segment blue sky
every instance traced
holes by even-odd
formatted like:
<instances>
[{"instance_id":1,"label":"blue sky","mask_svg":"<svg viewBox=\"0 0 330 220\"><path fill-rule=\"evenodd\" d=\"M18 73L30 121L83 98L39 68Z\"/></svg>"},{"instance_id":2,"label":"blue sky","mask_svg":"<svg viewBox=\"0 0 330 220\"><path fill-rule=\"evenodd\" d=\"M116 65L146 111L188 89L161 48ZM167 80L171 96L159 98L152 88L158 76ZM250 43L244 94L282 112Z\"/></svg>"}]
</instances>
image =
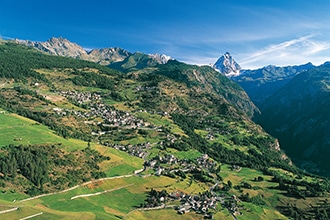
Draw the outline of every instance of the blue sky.
<instances>
[{"instance_id":1,"label":"blue sky","mask_svg":"<svg viewBox=\"0 0 330 220\"><path fill-rule=\"evenodd\" d=\"M244 68L256 68L271 64L280 66L302 64L310 61L317 65L330 60L330 1L318 0L311 1L299 0L161 0L81 0L77 1L65 0L50 1L44 0L9 0L0 2L0 36L12 38L27 39L35 41L45 41L50 38L61 36L86 48L120 47L132 52L138 51L146 53L164 53L184 62L196 64L205 64L214 63L219 56L229 51L237 62Z\"/></svg>"}]
</instances>

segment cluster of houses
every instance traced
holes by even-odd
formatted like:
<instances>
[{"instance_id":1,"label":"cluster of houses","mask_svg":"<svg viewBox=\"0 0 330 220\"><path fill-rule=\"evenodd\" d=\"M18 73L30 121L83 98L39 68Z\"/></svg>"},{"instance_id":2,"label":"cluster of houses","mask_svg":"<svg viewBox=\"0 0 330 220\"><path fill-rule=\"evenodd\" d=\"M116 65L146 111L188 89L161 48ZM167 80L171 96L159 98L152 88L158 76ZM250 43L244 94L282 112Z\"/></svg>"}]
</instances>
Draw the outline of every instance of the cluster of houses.
<instances>
[{"instance_id":1,"label":"cluster of houses","mask_svg":"<svg viewBox=\"0 0 330 220\"><path fill-rule=\"evenodd\" d=\"M157 156L145 162L145 166L149 168L153 168L155 170L155 174L159 176L159 175L171 173L176 173L174 172L180 171L184 173L188 173L196 169L201 169L214 170L217 164L214 160L210 159L208 155L206 154L202 155L202 156L197 158L196 161L197 163L192 162L185 159L179 159L172 154L166 154L161 156ZM175 168L171 165L176 165ZM165 164L167 165L165 166L161 166Z\"/></svg>"},{"instance_id":2,"label":"cluster of houses","mask_svg":"<svg viewBox=\"0 0 330 220\"><path fill-rule=\"evenodd\" d=\"M190 172L196 168L196 164L189 162L185 159L179 159L173 155L171 154L166 154L162 156L157 156L145 162L145 167L154 169L155 173L155 175L159 176L177 172L178 171L183 171L181 172L186 173ZM171 165L176 165L175 168Z\"/></svg>"},{"instance_id":3,"label":"cluster of houses","mask_svg":"<svg viewBox=\"0 0 330 220\"><path fill-rule=\"evenodd\" d=\"M218 202L217 197L216 195L212 195L211 193L203 193L198 195L193 195L183 194L181 198L179 199L181 204L180 206L176 207L177 212L180 214L184 214L191 211L195 211L197 213L204 214L204 215L208 213L211 209L215 211L217 203Z\"/></svg>"},{"instance_id":4,"label":"cluster of houses","mask_svg":"<svg viewBox=\"0 0 330 220\"><path fill-rule=\"evenodd\" d=\"M220 196L212 190L220 183L217 182L214 186L210 187L210 191L197 195L191 195L180 192L169 193L169 199L174 200L179 200L181 204L178 206L176 208L178 214L184 214L191 211L195 211L196 213L203 214L205 219L213 219L213 216L211 210L215 210L217 203L219 203L224 207L228 209L234 217L241 214L239 211L239 200L236 196L232 196L224 195ZM171 154L166 154L162 156L157 156L148 161L145 162L145 166L151 168L155 169L155 175L160 175L164 174L173 173L177 171L181 171L185 173L188 173L195 169L201 169L214 170L217 165L215 161L210 158L207 154L205 154L197 158L195 162L184 160L186 159L181 160ZM237 169L240 169L239 165L234 167ZM161 165L166 164L166 167Z\"/></svg>"},{"instance_id":5,"label":"cluster of houses","mask_svg":"<svg viewBox=\"0 0 330 220\"><path fill-rule=\"evenodd\" d=\"M143 143L135 145L130 145L132 144L127 145L113 144L109 144L105 143L105 145L116 149L119 150L124 151L130 154L131 155L144 159L145 159L148 154L148 150L152 147L151 146L150 142L145 142L147 143Z\"/></svg>"},{"instance_id":6,"label":"cluster of houses","mask_svg":"<svg viewBox=\"0 0 330 220\"><path fill-rule=\"evenodd\" d=\"M223 195L219 196L211 190L197 195L192 195L186 194L180 191L171 193L168 195L169 199L174 200L172 201L179 200L181 205L174 207L178 214L183 214L187 213L191 211L195 211L196 213L203 214L205 219L213 219L212 210L216 210L216 207L218 203L229 210L235 219L237 215L241 215L239 204L240 200L234 195L233 196Z\"/></svg>"},{"instance_id":7,"label":"cluster of houses","mask_svg":"<svg viewBox=\"0 0 330 220\"><path fill-rule=\"evenodd\" d=\"M101 95L97 93L93 92L80 92L76 91L72 90L74 91L59 91L59 94L79 104L81 104L93 101L99 100L101 99Z\"/></svg>"},{"instance_id":8,"label":"cluster of houses","mask_svg":"<svg viewBox=\"0 0 330 220\"><path fill-rule=\"evenodd\" d=\"M151 123L145 122L141 119L139 119L127 112L116 110L114 107L106 105L102 103L98 103L90 108L90 109L91 110L83 115L87 118L100 117L103 119L103 126L106 127L124 127L128 129L135 129L145 127L150 127Z\"/></svg>"},{"instance_id":9,"label":"cluster of houses","mask_svg":"<svg viewBox=\"0 0 330 220\"><path fill-rule=\"evenodd\" d=\"M217 163L213 160L206 154L202 155L201 157L197 158L197 163L199 166L204 168L208 170L212 170L216 167Z\"/></svg>"},{"instance_id":10,"label":"cluster of houses","mask_svg":"<svg viewBox=\"0 0 330 220\"><path fill-rule=\"evenodd\" d=\"M70 113L78 117L86 119L85 123L101 125L105 128L107 127L110 128L120 127L126 129L158 129L150 123L138 118L131 114L127 112L118 110L113 107L103 103L101 100L101 95L97 93L89 92L67 91L59 91L59 94L77 103L87 105L88 111L80 111L69 109L53 108L54 112L58 115L64 116ZM91 133L94 135L102 135L107 132L101 131ZM93 120L97 118L101 118L102 122L95 120Z\"/></svg>"}]
</instances>

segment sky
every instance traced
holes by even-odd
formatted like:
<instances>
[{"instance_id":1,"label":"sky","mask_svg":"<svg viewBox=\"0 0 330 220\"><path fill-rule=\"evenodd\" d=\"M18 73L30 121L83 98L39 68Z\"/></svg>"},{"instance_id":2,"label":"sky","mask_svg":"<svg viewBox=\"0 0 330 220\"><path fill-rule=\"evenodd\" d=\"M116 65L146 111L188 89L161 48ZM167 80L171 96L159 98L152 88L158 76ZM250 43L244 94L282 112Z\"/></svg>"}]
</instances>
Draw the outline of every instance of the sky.
<instances>
[{"instance_id":1,"label":"sky","mask_svg":"<svg viewBox=\"0 0 330 220\"><path fill-rule=\"evenodd\" d=\"M285 66L290 65L298 65L311 62L316 66L330 60L330 1L318 0L186 0L60 0L53 1L43 0L1 0L0 5L0 37L4 39L16 38L37 41L45 41L52 37L63 37L82 46L87 49L114 47L120 47L131 52L158 53L163 53L183 62L201 65L215 63L217 59L226 52L230 52L234 59L240 64L243 69L254 69L269 65Z\"/></svg>"}]
</instances>

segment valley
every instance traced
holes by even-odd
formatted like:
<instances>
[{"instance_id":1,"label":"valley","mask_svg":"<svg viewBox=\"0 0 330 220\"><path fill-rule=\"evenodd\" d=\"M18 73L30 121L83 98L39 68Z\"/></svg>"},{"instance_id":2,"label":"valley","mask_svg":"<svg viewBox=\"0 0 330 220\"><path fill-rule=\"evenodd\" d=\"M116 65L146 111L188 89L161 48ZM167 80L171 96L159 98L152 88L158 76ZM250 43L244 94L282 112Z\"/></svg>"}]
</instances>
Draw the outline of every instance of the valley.
<instances>
[{"instance_id":1,"label":"valley","mask_svg":"<svg viewBox=\"0 0 330 220\"><path fill-rule=\"evenodd\" d=\"M19 219L31 217L46 219L200 219L208 218L221 219L258 219L327 218L330 208L328 203L330 184L327 178L307 173L296 167L280 147L278 141L251 120L259 111L242 88L210 67L200 67L171 60L164 64L136 66L120 71L86 61L43 54L31 48L11 42L0 43L1 74L0 101L0 196L0 219Z\"/></svg>"},{"instance_id":2,"label":"valley","mask_svg":"<svg viewBox=\"0 0 330 220\"><path fill-rule=\"evenodd\" d=\"M326 162L329 155L329 137L328 133L329 121L329 115L326 110L329 102L329 63L327 62L319 66L314 66L311 62L301 65L280 67L269 65L259 69L253 70L249 70L235 69L238 65L228 53L219 58L217 66L228 65L227 70L230 72L222 72L226 75L239 84L247 93L260 112L252 117L254 122L258 123L269 133L278 139L281 147L293 161L297 165L302 169L323 176L330 176L329 164Z\"/></svg>"}]
</instances>

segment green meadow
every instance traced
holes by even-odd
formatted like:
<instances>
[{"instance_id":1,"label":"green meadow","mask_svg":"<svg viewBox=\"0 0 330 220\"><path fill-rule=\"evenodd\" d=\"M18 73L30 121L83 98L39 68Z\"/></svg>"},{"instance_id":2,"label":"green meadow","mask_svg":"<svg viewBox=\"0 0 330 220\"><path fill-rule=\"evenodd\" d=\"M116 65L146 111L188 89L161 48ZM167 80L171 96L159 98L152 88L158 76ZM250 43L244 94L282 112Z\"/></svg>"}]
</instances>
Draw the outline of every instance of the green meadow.
<instances>
[{"instance_id":1,"label":"green meadow","mask_svg":"<svg viewBox=\"0 0 330 220\"><path fill-rule=\"evenodd\" d=\"M19 210L4 214L0 216L10 219L18 219L38 213L43 212L43 214L34 219L46 219L101 219L135 219L140 216L138 219L156 219L160 216L167 216L171 219L179 217L175 210L171 209L157 210L149 212L136 210L144 201L146 197L146 192L153 188L159 190L165 189L170 192L181 188L185 188L187 193L195 193L202 192L204 187L197 184L189 185L188 181L179 182L174 179L162 176L160 177L151 176L147 177L131 176L133 177L127 177L104 180L88 184L67 192L50 195L22 202L18 200L12 204L4 201L0 201L0 206L4 205L12 207L20 207ZM99 192L103 192L106 190L110 191L99 195L72 199L72 197L79 195L93 194ZM202 217L193 213L183 216L183 219L198 219Z\"/></svg>"},{"instance_id":2,"label":"green meadow","mask_svg":"<svg viewBox=\"0 0 330 220\"><path fill-rule=\"evenodd\" d=\"M3 113L5 114L0 114L0 121L1 125L0 130L0 146L4 146L12 144L15 145L43 144L60 143L72 149L86 147L86 142L81 141L77 140L72 140L63 138L57 135L51 130L47 127L33 120L25 118L15 114Z\"/></svg>"}]
</instances>

